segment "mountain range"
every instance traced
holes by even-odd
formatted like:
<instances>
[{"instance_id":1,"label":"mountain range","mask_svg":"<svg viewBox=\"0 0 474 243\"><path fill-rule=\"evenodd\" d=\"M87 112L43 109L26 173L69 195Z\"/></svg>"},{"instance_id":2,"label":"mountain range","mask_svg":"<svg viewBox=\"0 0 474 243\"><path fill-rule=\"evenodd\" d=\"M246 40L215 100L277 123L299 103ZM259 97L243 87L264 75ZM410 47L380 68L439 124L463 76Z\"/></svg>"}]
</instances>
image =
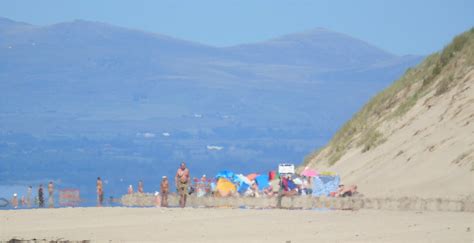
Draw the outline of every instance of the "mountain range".
<instances>
[{"instance_id":1,"label":"mountain range","mask_svg":"<svg viewBox=\"0 0 474 243\"><path fill-rule=\"evenodd\" d=\"M374 95L402 75L406 69L417 64L423 56L397 56L358 39L326 29L318 28L301 33L291 34L260 42L227 47L215 47L158 34L114 26L103 23L80 20L44 26L37 26L0 17L0 127L1 181L11 183L33 179L92 178L110 168L127 168L131 167L143 178L153 182L156 174L171 174L179 161L186 160L196 174L213 173L221 169L230 169L248 172L269 170L282 161L299 163L307 152L326 143L337 129ZM106 174L111 178L122 179L115 170ZM14 177L13 172L20 172L21 176ZM222 149L209 151L209 147Z\"/></svg>"}]
</instances>

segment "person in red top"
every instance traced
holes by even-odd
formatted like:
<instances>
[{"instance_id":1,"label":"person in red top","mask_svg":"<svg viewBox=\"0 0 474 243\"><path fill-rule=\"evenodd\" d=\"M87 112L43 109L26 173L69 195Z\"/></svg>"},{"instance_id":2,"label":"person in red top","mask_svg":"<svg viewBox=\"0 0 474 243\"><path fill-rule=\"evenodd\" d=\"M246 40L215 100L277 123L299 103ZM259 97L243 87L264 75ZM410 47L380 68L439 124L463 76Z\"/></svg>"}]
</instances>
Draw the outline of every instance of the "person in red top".
<instances>
[{"instance_id":1,"label":"person in red top","mask_svg":"<svg viewBox=\"0 0 474 243\"><path fill-rule=\"evenodd\" d=\"M287 177L282 178L283 191L283 195L286 196L293 196L298 194L297 188L296 186L289 176Z\"/></svg>"},{"instance_id":2,"label":"person in red top","mask_svg":"<svg viewBox=\"0 0 474 243\"><path fill-rule=\"evenodd\" d=\"M141 179L138 183L138 189L137 189L139 193L144 193L144 189L143 182Z\"/></svg>"}]
</instances>

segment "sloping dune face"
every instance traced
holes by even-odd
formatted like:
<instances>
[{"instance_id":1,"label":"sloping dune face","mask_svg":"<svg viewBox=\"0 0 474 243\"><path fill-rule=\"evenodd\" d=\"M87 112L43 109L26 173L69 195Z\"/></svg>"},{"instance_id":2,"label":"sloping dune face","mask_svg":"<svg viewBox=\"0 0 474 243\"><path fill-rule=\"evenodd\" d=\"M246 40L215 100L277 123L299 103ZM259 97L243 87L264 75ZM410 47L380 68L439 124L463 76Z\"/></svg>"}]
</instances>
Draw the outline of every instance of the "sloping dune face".
<instances>
[{"instance_id":1,"label":"sloping dune face","mask_svg":"<svg viewBox=\"0 0 474 243\"><path fill-rule=\"evenodd\" d=\"M363 194L373 196L406 196L456 198L474 196L474 47L474 28L455 38L442 52L433 54L416 68L408 70L403 77L368 103L347 123L341 129L327 146L307 157L303 165L319 169L326 169L338 172L342 176L344 184L357 184Z\"/></svg>"}]
</instances>

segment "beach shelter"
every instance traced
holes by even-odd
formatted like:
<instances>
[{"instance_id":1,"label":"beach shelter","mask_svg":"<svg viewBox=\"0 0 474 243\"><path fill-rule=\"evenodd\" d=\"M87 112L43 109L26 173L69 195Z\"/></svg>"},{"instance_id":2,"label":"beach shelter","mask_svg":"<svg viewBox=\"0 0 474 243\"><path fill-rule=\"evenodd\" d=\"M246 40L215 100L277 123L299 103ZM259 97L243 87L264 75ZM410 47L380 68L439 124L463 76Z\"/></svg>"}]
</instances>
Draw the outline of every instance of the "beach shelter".
<instances>
[{"instance_id":1,"label":"beach shelter","mask_svg":"<svg viewBox=\"0 0 474 243\"><path fill-rule=\"evenodd\" d=\"M255 180L257 184L260 191L261 191L263 190L269 186L269 179L268 175L260 175L256 177Z\"/></svg>"},{"instance_id":2,"label":"beach shelter","mask_svg":"<svg viewBox=\"0 0 474 243\"><path fill-rule=\"evenodd\" d=\"M246 177L251 181L255 180L255 178L259 175L256 173L250 173L252 174L248 174Z\"/></svg>"},{"instance_id":3,"label":"beach shelter","mask_svg":"<svg viewBox=\"0 0 474 243\"><path fill-rule=\"evenodd\" d=\"M219 178L216 185L216 190L219 194L220 196L224 197L228 196L237 191L237 189L235 185L232 182L225 178Z\"/></svg>"},{"instance_id":4,"label":"beach shelter","mask_svg":"<svg viewBox=\"0 0 474 243\"><path fill-rule=\"evenodd\" d=\"M306 167L302 172L300 175L309 177L313 177L318 176L318 174L316 170Z\"/></svg>"},{"instance_id":5,"label":"beach shelter","mask_svg":"<svg viewBox=\"0 0 474 243\"><path fill-rule=\"evenodd\" d=\"M235 181L239 183L244 183L250 185L251 183L251 181L245 176L241 174L238 174L234 177L236 177Z\"/></svg>"},{"instance_id":6,"label":"beach shelter","mask_svg":"<svg viewBox=\"0 0 474 243\"><path fill-rule=\"evenodd\" d=\"M340 183L340 177L336 175L336 176L319 175L313 178L313 183L312 187L313 191L312 195L317 197L322 196L329 196L331 192L337 191L338 187Z\"/></svg>"},{"instance_id":7,"label":"beach shelter","mask_svg":"<svg viewBox=\"0 0 474 243\"><path fill-rule=\"evenodd\" d=\"M241 174L237 174L236 176L236 180L234 181L237 186L237 190L239 193L243 193L248 189L251 184L251 181L245 176Z\"/></svg>"},{"instance_id":8,"label":"beach shelter","mask_svg":"<svg viewBox=\"0 0 474 243\"><path fill-rule=\"evenodd\" d=\"M237 190L240 194L244 194L248 189L250 186L250 185L245 183L241 183L238 187Z\"/></svg>"},{"instance_id":9,"label":"beach shelter","mask_svg":"<svg viewBox=\"0 0 474 243\"><path fill-rule=\"evenodd\" d=\"M231 181L234 181L235 177L235 173L231 171L227 170L223 170L223 171L218 172L215 177L216 181L217 180L220 178L225 178Z\"/></svg>"}]
</instances>

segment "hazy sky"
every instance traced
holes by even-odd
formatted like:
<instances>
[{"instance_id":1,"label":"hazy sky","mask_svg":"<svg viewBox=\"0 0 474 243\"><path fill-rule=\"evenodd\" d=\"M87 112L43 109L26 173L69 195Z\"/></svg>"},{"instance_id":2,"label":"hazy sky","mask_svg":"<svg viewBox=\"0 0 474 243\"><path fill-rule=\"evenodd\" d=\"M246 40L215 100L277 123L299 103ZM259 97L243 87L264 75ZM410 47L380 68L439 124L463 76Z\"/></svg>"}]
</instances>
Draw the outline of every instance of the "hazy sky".
<instances>
[{"instance_id":1,"label":"hazy sky","mask_svg":"<svg viewBox=\"0 0 474 243\"><path fill-rule=\"evenodd\" d=\"M424 1L408 0L383 1L377 0L245 0L83 0L0 0L0 16L40 25L44 25L79 19L98 21L152 32L156 32L184 39L217 46L225 46L260 41L284 34L322 27L345 33L369 42L395 54L428 54L440 49L451 40L453 36L474 26L474 0L428 0Z\"/></svg>"}]
</instances>

